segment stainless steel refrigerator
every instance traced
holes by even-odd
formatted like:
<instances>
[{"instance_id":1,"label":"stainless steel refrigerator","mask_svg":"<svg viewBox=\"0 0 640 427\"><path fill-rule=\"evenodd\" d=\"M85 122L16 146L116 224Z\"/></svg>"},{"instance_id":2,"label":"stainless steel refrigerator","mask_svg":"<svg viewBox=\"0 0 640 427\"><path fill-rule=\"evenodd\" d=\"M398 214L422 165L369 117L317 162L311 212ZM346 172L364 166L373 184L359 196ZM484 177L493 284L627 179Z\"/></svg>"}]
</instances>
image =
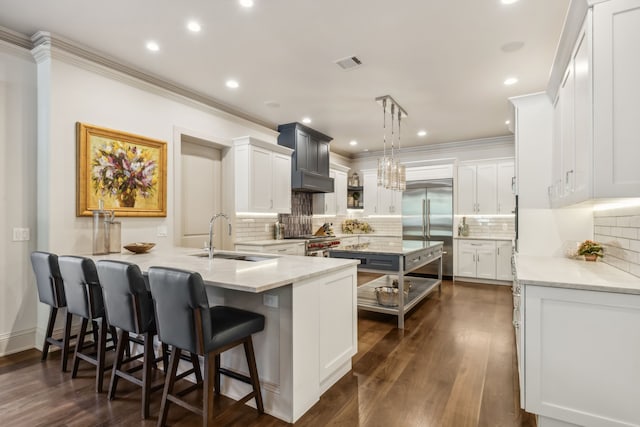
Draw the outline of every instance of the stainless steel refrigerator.
<instances>
[{"instance_id":1,"label":"stainless steel refrigerator","mask_svg":"<svg viewBox=\"0 0 640 427\"><path fill-rule=\"evenodd\" d=\"M402 207L403 239L407 240L444 241L443 270L442 275L449 278L453 277L453 179L438 179L436 180L414 181L407 182L407 188L403 194ZM437 276L437 263L432 263L414 272L420 274Z\"/></svg>"}]
</instances>

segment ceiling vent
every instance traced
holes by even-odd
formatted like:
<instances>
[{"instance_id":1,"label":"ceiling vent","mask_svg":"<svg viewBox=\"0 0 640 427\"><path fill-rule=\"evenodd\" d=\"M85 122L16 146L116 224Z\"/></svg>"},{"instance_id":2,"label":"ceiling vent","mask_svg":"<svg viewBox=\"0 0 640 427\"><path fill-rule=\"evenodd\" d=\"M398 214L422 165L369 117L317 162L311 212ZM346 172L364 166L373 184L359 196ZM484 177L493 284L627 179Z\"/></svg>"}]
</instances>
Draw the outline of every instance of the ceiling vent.
<instances>
[{"instance_id":1,"label":"ceiling vent","mask_svg":"<svg viewBox=\"0 0 640 427\"><path fill-rule=\"evenodd\" d=\"M362 64L361 60L355 56L351 56L349 57L343 58L335 61L336 64L340 66L343 70L351 70L360 67Z\"/></svg>"}]
</instances>

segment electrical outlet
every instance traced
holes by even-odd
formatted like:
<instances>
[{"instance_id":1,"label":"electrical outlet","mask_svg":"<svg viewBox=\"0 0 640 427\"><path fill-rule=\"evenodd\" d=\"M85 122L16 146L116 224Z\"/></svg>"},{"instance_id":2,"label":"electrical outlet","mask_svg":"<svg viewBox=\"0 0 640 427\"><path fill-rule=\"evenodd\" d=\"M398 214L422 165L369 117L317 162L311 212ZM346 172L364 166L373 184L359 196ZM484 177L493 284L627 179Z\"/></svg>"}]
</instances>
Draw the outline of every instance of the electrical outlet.
<instances>
[{"instance_id":1,"label":"electrical outlet","mask_svg":"<svg viewBox=\"0 0 640 427\"><path fill-rule=\"evenodd\" d=\"M15 227L17 228L13 228L13 241L29 241L30 239L30 229L28 228L19 228Z\"/></svg>"},{"instance_id":2,"label":"electrical outlet","mask_svg":"<svg viewBox=\"0 0 640 427\"><path fill-rule=\"evenodd\" d=\"M157 237L167 237L168 235L167 227L163 225L157 227Z\"/></svg>"},{"instance_id":3,"label":"electrical outlet","mask_svg":"<svg viewBox=\"0 0 640 427\"><path fill-rule=\"evenodd\" d=\"M278 296L276 295L267 294L263 294L263 304L268 307L274 308L278 308Z\"/></svg>"}]
</instances>

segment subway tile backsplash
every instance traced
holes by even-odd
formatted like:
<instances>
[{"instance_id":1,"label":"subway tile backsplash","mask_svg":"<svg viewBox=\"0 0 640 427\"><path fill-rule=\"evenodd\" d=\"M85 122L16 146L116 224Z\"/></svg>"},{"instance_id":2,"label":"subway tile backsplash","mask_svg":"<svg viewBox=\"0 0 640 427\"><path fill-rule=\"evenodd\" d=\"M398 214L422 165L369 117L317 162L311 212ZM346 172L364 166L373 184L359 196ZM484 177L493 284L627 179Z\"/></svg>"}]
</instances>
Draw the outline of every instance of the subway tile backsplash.
<instances>
[{"instance_id":1,"label":"subway tile backsplash","mask_svg":"<svg viewBox=\"0 0 640 427\"><path fill-rule=\"evenodd\" d=\"M511 238L515 237L515 216L511 215L490 215L478 216L474 215L465 217L469 228L469 237L507 237ZM458 225L461 224L464 216L460 215L456 215L454 218L454 235L457 235Z\"/></svg>"},{"instance_id":2,"label":"subway tile backsplash","mask_svg":"<svg viewBox=\"0 0 640 427\"><path fill-rule=\"evenodd\" d=\"M634 275L640 277L640 206L612 209L594 212L594 239L598 242L603 245L604 253L602 261L622 270Z\"/></svg>"}]
</instances>

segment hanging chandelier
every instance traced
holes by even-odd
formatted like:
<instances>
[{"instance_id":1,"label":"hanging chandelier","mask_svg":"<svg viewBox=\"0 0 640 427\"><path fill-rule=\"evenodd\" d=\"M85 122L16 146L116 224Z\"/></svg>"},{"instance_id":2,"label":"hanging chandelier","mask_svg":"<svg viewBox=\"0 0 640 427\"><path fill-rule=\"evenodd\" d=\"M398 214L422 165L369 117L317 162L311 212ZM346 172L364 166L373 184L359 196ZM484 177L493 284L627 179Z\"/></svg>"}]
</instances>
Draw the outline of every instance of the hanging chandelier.
<instances>
[{"instance_id":1,"label":"hanging chandelier","mask_svg":"<svg viewBox=\"0 0 640 427\"><path fill-rule=\"evenodd\" d=\"M406 112L389 94L384 96L378 97L375 100L382 105L383 115L383 156L378 159L377 182L379 187L396 191L404 191L406 188L406 170L404 165L400 164L400 160L396 159L395 138L395 123L397 120L397 150L399 153L400 147L401 125L401 119L408 116ZM390 134L391 140L390 155L387 155L387 111L389 111L391 130Z\"/></svg>"}]
</instances>

